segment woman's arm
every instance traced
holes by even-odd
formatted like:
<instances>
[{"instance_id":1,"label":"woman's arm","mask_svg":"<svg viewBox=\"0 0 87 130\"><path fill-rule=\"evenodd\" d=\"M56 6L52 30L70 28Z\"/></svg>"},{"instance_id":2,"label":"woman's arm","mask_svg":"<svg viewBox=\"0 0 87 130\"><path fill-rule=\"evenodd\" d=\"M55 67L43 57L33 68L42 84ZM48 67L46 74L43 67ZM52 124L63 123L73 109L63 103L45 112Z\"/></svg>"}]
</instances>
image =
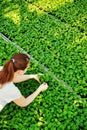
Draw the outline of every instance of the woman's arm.
<instances>
[{"instance_id":1,"label":"woman's arm","mask_svg":"<svg viewBox=\"0 0 87 130\"><path fill-rule=\"evenodd\" d=\"M47 83L42 83L44 84L41 84L37 90L29 96L26 98L23 96L20 97L20 98L13 101L14 103L21 107L25 107L31 103L36 97L40 92L46 90L48 87Z\"/></svg>"},{"instance_id":2,"label":"woman's arm","mask_svg":"<svg viewBox=\"0 0 87 130\"><path fill-rule=\"evenodd\" d=\"M25 81L29 79L35 78L34 79L36 80L40 83L38 76L39 75L43 75L41 74L33 74L29 75L26 75L16 76L13 80L14 83L17 83Z\"/></svg>"}]
</instances>

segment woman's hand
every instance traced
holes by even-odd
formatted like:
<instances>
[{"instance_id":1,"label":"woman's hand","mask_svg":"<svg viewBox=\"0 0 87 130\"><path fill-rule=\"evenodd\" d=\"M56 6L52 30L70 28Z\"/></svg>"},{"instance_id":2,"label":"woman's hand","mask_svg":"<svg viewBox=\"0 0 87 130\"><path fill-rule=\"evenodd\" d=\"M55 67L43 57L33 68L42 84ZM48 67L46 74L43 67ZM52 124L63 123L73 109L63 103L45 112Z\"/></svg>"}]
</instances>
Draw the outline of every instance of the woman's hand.
<instances>
[{"instance_id":1,"label":"woman's hand","mask_svg":"<svg viewBox=\"0 0 87 130\"><path fill-rule=\"evenodd\" d=\"M48 86L49 85L45 82L39 86L40 91L42 91L47 90Z\"/></svg>"},{"instance_id":2,"label":"woman's hand","mask_svg":"<svg viewBox=\"0 0 87 130\"><path fill-rule=\"evenodd\" d=\"M47 83L44 83L40 85L38 89L26 98L23 96L21 96L21 97L14 100L13 102L17 104L19 106L24 107L30 104L36 97L40 92L46 90L48 87Z\"/></svg>"},{"instance_id":3,"label":"woman's hand","mask_svg":"<svg viewBox=\"0 0 87 130\"><path fill-rule=\"evenodd\" d=\"M42 74L37 74L33 75L33 77L39 84L40 82L40 81L38 77L39 76L44 75Z\"/></svg>"}]
</instances>

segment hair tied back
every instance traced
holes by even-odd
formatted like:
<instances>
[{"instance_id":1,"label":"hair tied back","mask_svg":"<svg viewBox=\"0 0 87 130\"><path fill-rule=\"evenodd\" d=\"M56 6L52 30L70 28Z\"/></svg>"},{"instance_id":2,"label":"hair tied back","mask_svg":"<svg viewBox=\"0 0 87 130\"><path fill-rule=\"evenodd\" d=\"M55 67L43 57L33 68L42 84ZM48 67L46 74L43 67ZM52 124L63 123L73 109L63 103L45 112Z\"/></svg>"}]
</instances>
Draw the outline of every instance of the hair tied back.
<instances>
[{"instance_id":1,"label":"hair tied back","mask_svg":"<svg viewBox=\"0 0 87 130\"><path fill-rule=\"evenodd\" d=\"M14 64L15 60L16 59L11 58L13 59L11 59Z\"/></svg>"}]
</instances>

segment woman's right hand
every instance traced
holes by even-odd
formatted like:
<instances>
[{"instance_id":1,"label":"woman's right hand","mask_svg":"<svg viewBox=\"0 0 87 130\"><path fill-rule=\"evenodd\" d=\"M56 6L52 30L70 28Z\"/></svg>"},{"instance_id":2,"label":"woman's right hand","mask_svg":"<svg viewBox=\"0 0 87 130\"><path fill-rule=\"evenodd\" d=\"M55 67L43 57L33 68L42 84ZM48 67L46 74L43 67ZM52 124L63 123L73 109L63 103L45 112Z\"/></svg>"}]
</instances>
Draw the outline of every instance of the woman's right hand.
<instances>
[{"instance_id":1,"label":"woman's right hand","mask_svg":"<svg viewBox=\"0 0 87 130\"><path fill-rule=\"evenodd\" d=\"M40 91L43 91L47 89L48 88L48 84L45 82L39 86Z\"/></svg>"}]
</instances>

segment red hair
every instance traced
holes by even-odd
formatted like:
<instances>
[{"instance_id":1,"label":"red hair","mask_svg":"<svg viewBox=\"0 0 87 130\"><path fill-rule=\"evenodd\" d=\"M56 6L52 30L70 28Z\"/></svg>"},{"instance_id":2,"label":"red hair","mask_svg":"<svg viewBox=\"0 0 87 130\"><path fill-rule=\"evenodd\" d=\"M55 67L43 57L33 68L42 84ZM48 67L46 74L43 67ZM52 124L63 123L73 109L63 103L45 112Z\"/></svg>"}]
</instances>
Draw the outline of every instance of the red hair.
<instances>
[{"instance_id":1,"label":"red hair","mask_svg":"<svg viewBox=\"0 0 87 130\"><path fill-rule=\"evenodd\" d=\"M6 65L4 65L2 70L0 72L0 83L1 85L7 83L7 82L11 82L14 76L14 72L16 72L18 70L22 70L26 69L26 68L28 64L30 59L28 55L20 53L18 54L13 55L11 59L4 64Z\"/></svg>"}]
</instances>

